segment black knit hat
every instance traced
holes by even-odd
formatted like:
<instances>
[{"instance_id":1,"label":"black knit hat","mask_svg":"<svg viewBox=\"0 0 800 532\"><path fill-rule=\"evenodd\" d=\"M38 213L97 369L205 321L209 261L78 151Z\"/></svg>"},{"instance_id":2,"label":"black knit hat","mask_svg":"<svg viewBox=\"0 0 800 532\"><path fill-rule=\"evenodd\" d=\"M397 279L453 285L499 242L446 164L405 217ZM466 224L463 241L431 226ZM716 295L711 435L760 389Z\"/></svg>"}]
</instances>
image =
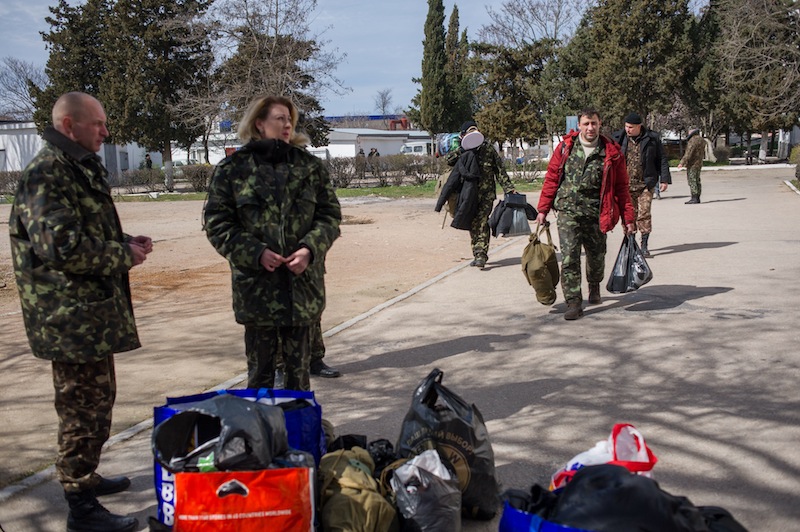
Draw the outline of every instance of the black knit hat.
<instances>
[{"instance_id":1,"label":"black knit hat","mask_svg":"<svg viewBox=\"0 0 800 532\"><path fill-rule=\"evenodd\" d=\"M472 120L467 120L469 121L466 121L461 125L460 132L462 136L466 134L468 130L472 127L476 127L477 129L477 125L476 122Z\"/></svg>"},{"instance_id":2,"label":"black knit hat","mask_svg":"<svg viewBox=\"0 0 800 532\"><path fill-rule=\"evenodd\" d=\"M631 112L625 117L624 122L627 124L634 124L632 125L642 124L642 118L637 113L633 112Z\"/></svg>"}]
</instances>

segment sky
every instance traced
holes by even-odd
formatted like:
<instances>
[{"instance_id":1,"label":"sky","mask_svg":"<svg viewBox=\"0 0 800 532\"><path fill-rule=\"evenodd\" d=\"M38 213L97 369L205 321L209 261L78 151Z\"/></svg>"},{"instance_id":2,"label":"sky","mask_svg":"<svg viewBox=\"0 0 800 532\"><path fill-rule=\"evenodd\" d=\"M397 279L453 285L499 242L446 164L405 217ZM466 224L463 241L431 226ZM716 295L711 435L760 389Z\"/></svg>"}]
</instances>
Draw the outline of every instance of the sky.
<instances>
[{"instance_id":1,"label":"sky","mask_svg":"<svg viewBox=\"0 0 800 532\"><path fill-rule=\"evenodd\" d=\"M350 90L343 95L328 94L322 100L325 117L358 114L378 114L374 101L379 90L391 89L392 107L407 108L420 87L410 80L421 75L422 44L428 5L426 0L406 0L401 2L386 0L319 0L316 12L310 15L312 33L321 33L321 40L329 41L328 46L345 55L334 74ZM48 57L46 49L39 32L50 30L44 18L49 16L48 6L57 4L56 0L0 0L0 58L12 57L44 67ZM446 28L454 5L458 5L460 30L466 29L470 41L476 40L479 28L489 23L486 6L488 0L444 0ZM82 2L70 1L71 6Z\"/></svg>"}]
</instances>

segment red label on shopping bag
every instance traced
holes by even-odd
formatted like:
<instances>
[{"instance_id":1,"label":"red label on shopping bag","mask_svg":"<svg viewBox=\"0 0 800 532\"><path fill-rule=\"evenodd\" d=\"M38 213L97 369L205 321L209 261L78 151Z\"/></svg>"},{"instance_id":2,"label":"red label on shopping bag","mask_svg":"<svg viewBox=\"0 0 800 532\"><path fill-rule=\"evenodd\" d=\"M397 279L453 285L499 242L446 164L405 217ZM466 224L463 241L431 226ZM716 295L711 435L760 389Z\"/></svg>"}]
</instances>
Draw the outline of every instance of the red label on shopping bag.
<instances>
[{"instance_id":1,"label":"red label on shopping bag","mask_svg":"<svg viewBox=\"0 0 800 532\"><path fill-rule=\"evenodd\" d=\"M314 508L312 478L313 470L306 468L285 468L264 470L204 473L179 473L175 475L175 490L176 498L174 532L245 532L271 530L306 532L313 531Z\"/></svg>"}]
</instances>

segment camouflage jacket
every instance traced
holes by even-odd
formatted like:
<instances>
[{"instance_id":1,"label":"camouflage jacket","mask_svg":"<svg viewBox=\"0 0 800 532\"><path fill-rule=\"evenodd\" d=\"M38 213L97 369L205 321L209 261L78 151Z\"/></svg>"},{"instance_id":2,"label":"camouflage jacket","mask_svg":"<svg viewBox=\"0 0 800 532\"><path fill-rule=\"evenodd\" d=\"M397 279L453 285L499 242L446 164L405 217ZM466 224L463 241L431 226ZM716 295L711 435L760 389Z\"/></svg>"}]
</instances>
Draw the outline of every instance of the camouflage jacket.
<instances>
[{"instance_id":1,"label":"camouflage jacket","mask_svg":"<svg viewBox=\"0 0 800 532\"><path fill-rule=\"evenodd\" d=\"M627 171L624 159L616 144L609 138L601 137L604 153L602 164L602 174L599 189L599 225L603 234L611 231L622 217L623 224L630 223L635 220L634 209L631 201ZM554 150L547 168L537 210L546 215L555 207L557 195L564 179L565 168L574 145L579 142L579 132L571 130ZM563 205L570 213L570 207L565 201Z\"/></svg>"},{"instance_id":2,"label":"camouflage jacket","mask_svg":"<svg viewBox=\"0 0 800 532\"><path fill-rule=\"evenodd\" d=\"M276 140L263 140L249 143L220 163L212 176L204 218L207 237L216 250L229 261L232 272L233 306L237 323L259 326L290 326L311 325L319 319L325 306L324 267L326 253L339 234L341 210L327 172L321 160L302 149ZM306 247L312 252L312 261L301 275L295 276L284 266L270 273L260 263L260 255L267 248L285 257L301 247Z\"/></svg>"},{"instance_id":3,"label":"camouflage jacket","mask_svg":"<svg viewBox=\"0 0 800 532\"><path fill-rule=\"evenodd\" d=\"M101 360L111 354L138 348L139 344L131 301L128 273L133 264L133 254L125 241L130 238L123 233L106 178L107 172L98 157L50 127L43 134L45 145L23 172L12 207L9 225L12 256L26 331L33 354L37 357L56 361L81 363Z\"/></svg>"},{"instance_id":4,"label":"camouflage jacket","mask_svg":"<svg viewBox=\"0 0 800 532\"><path fill-rule=\"evenodd\" d=\"M705 156L706 144L701 134L698 131L689 137L684 155L680 161L680 164L690 169L701 169L702 167Z\"/></svg>"}]
</instances>

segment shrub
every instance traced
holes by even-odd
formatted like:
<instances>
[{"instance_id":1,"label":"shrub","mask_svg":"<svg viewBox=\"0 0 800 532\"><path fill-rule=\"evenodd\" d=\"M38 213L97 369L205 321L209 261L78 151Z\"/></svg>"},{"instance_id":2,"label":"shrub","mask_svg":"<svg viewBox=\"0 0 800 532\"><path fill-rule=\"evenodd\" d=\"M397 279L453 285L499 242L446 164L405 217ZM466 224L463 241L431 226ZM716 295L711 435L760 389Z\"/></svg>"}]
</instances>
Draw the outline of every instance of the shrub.
<instances>
[{"instance_id":1,"label":"shrub","mask_svg":"<svg viewBox=\"0 0 800 532\"><path fill-rule=\"evenodd\" d=\"M190 165L182 167L182 178L188 181L195 192L203 192L207 191L214 169L214 167L209 165Z\"/></svg>"},{"instance_id":2,"label":"shrub","mask_svg":"<svg viewBox=\"0 0 800 532\"><path fill-rule=\"evenodd\" d=\"M22 175L22 171L4 171L0 173L0 195L15 195L17 187Z\"/></svg>"},{"instance_id":3,"label":"shrub","mask_svg":"<svg viewBox=\"0 0 800 532\"><path fill-rule=\"evenodd\" d=\"M332 183L335 188L348 188L355 177L355 163L354 158L342 157L329 159L324 163L327 165Z\"/></svg>"},{"instance_id":4,"label":"shrub","mask_svg":"<svg viewBox=\"0 0 800 532\"><path fill-rule=\"evenodd\" d=\"M720 146L713 149L713 153L715 157L717 162L722 163L728 163L730 159L731 153L731 148L727 146Z\"/></svg>"},{"instance_id":5,"label":"shrub","mask_svg":"<svg viewBox=\"0 0 800 532\"><path fill-rule=\"evenodd\" d=\"M164 178L163 174L160 170L154 169L132 169L122 172L119 178L119 182L120 186L124 187L128 193L147 192L161 192L165 191Z\"/></svg>"}]
</instances>

